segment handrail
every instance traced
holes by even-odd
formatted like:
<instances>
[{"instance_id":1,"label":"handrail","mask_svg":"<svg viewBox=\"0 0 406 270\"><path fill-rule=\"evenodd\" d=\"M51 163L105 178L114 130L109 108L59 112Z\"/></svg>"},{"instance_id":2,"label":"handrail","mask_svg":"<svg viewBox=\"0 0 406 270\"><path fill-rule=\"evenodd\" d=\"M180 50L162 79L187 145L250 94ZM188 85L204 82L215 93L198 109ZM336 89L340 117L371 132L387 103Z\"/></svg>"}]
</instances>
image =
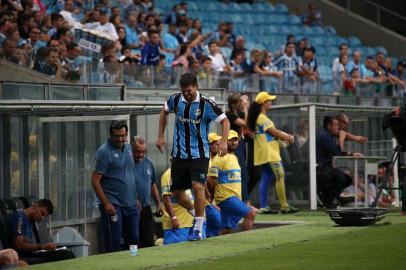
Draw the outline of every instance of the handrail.
<instances>
[{"instance_id":1,"label":"handrail","mask_svg":"<svg viewBox=\"0 0 406 270\"><path fill-rule=\"evenodd\" d=\"M373 2L369 0L362 0L365 2L373 6L374 6L379 9L384 11L401 19L406 21L406 16L404 16L393 11L387 8ZM346 1L350 1L352 0L348 0Z\"/></svg>"}]
</instances>

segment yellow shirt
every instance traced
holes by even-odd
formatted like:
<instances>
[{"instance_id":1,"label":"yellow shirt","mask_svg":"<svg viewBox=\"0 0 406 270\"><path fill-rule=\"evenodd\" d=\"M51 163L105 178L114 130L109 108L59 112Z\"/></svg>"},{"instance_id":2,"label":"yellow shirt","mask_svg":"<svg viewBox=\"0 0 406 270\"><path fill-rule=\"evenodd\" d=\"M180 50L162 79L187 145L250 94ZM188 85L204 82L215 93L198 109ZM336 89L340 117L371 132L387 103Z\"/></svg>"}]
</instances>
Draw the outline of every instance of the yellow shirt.
<instances>
[{"instance_id":1,"label":"yellow shirt","mask_svg":"<svg viewBox=\"0 0 406 270\"><path fill-rule=\"evenodd\" d=\"M256 122L254 142L254 165L256 166L264 164L271 162L277 162L281 160L280 154L279 141L266 131L271 128L275 128L274 124L267 116L262 113L260 113L258 117Z\"/></svg>"},{"instance_id":2,"label":"yellow shirt","mask_svg":"<svg viewBox=\"0 0 406 270\"><path fill-rule=\"evenodd\" d=\"M220 203L230 197L235 196L241 199L241 170L238 161L237 157L233 154L229 153L222 157L215 156L212 161L210 168L209 166L208 176L217 177L217 182L215 187L215 191L214 198L216 203Z\"/></svg>"},{"instance_id":3,"label":"yellow shirt","mask_svg":"<svg viewBox=\"0 0 406 270\"><path fill-rule=\"evenodd\" d=\"M171 170L169 169L161 176L161 180L162 198L165 194L170 196L173 209L174 212L180 225L179 228L188 228L193 226L193 217L185 208L178 204L176 200L172 195L170 188L172 183L171 178ZM172 227L171 218L164 208L164 214L162 218L162 225L164 230L171 229ZM191 199L193 203L193 197L191 191L187 190L187 194Z\"/></svg>"}]
</instances>

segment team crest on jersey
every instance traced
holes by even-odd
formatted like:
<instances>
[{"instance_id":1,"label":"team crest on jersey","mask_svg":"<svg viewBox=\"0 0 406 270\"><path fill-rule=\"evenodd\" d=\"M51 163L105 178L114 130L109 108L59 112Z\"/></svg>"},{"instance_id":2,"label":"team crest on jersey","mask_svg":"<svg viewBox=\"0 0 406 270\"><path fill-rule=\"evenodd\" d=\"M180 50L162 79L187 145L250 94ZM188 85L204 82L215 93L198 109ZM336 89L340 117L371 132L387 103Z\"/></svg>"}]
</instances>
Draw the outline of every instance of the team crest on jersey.
<instances>
[{"instance_id":1,"label":"team crest on jersey","mask_svg":"<svg viewBox=\"0 0 406 270\"><path fill-rule=\"evenodd\" d=\"M201 114L201 110L199 108L197 109L196 109L194 113L196 117L200 115Z\"/></svg>"}]
</instances>

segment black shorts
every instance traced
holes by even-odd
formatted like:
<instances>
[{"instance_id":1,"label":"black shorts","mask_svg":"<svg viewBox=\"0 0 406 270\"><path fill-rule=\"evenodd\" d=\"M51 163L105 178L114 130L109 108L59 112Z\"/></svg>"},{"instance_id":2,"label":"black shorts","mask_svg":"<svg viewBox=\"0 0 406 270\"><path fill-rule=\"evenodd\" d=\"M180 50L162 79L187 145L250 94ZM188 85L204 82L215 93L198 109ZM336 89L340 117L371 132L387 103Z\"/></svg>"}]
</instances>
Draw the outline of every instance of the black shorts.
<instances>
[{"instance_id":1,"label":"black shorts","mask_svg":"<svg viewBox=\"0 0 406 270\"><path fill-rule=\"evenodd\" d=\"M209 162L208 158L191 159L187 159L173 158L171 169L171 174L172 182L171 189L172 191L177 190L184 190L192 188L192 181L201 182L199 183L205 184L207 179L207 175Z\"/></svg>"}]
</instances>

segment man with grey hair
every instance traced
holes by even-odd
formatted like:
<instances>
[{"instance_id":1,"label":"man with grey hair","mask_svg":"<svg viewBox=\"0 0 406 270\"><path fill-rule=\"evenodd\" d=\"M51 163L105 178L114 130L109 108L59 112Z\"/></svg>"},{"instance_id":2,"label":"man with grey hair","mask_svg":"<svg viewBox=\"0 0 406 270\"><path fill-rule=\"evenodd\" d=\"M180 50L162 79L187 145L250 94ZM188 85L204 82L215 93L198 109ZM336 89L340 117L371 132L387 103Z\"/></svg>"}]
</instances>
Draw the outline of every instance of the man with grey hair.
<instances>
[{"instance_id":1,"label":"man with grey hair","mask_svg":"<svg viewBox=\"0 0 406 270\"><path fill-rule=\"evenodd\" d=\"M154 246L154 221L151 208L151 196L156 205L156 211L155 215L161 216L163 212L159 194L156 183L156 177L154 167L152 163L145 155L147 151L147 147L145 139L140 136L134 136L131 141L135 167L135 181L141 205L140 221L139 226L139 247L149 247Z\"/></svg>"}]
</instances>

